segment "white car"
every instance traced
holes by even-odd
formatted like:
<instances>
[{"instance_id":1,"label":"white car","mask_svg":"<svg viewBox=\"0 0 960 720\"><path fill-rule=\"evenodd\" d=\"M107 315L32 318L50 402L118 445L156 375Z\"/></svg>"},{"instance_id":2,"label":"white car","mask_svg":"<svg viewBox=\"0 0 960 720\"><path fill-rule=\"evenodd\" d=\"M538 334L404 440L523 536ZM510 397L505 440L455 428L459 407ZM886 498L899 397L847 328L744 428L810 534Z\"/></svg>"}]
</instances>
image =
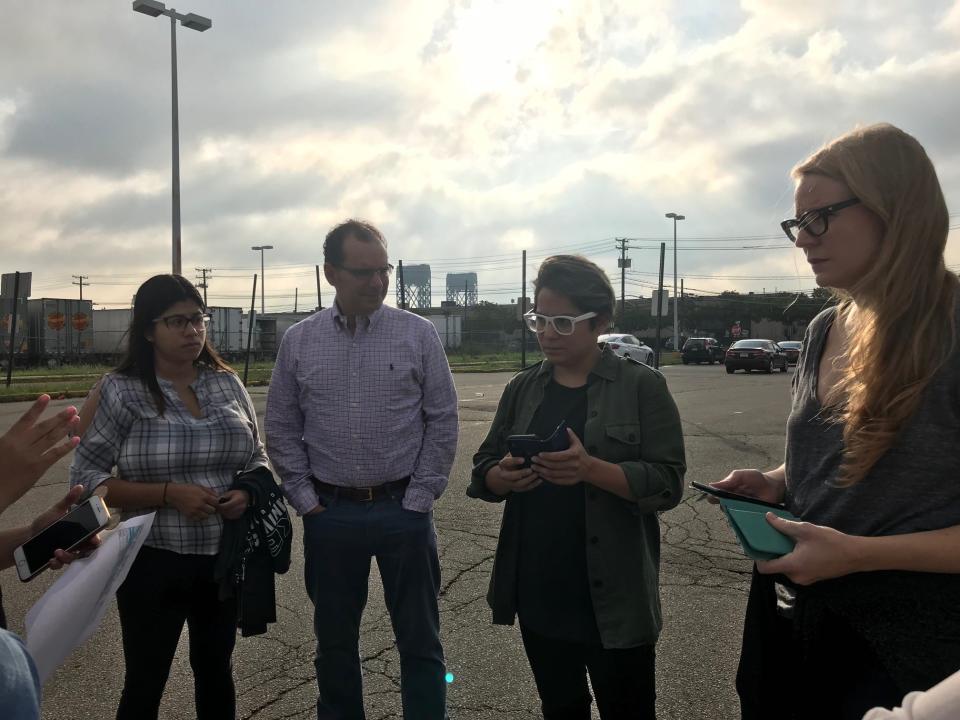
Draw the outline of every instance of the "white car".
<instances>
[{"instance_id":1,"label":"white car","mask_svg":"<svg viewBox=\"0 0 960 720\"><path fill-rule=\"evenodd\" d=\"M654 359L654 351L648 346L644 344L634 336L627 334L606 334L598 337L598 344L602 345L605 344L615 353L619 356L631 358L648 365L653 365Z\"/></svg>"}]
</instances>

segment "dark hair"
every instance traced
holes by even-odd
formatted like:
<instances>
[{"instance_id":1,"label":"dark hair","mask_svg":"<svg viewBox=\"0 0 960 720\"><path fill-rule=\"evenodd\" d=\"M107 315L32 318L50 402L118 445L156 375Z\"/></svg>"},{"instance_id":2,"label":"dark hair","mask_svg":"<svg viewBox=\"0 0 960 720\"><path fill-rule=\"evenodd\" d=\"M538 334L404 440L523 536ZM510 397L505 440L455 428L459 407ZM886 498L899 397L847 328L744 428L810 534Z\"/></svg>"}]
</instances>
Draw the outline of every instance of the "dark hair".
<instances>
[{"instance_id":1,"label":"dark hair","mask_svg":"<svg viewBox=\"0 0 960 720\"><path fill-rule=\"evenodd\" d=\"M597 318L591 319L591 328L595 327L599 323L609 323L613 316L615 304L615 292L605 272L597 265L581 255L555 255L545 259L540 266L534 284L534 308L537 296L542 289L547 288L566 297L582 312L597 312Z\"/></svg>"},{"instance_id":2,"label":"dark hair","mask_svg":"<svg viewBox=\"0 0 960 720\"><path fill-rule=\"evenodd\" d=\"M186 279L180 275L164 274L151 277L140 286L135 296L132 321L128 333L128 349L116 372L129 376L139 377L151 394L161 416L165 410L165 401L156 377L154 348L145 335L153 328L154 321L173 305L182 301L192 301L206 312L206 307L197 289ZM207 336L196 363L220 371L233 372L212 346Z\"/></svg>"},{"instance_id":3,"label":"dark hair","mask_svg":"<svg viewBox=\"0 0 960 720\"><path fill-rule=\"evenodd\" d=\"M357 219L350 219L333 227L326 236L323 247L324 257L324 263L339 267L343 264L343 245L350 236L364 242L378 243L386 249L387 243L383 235L373 224Z\"/></svg>"}]
</instances>

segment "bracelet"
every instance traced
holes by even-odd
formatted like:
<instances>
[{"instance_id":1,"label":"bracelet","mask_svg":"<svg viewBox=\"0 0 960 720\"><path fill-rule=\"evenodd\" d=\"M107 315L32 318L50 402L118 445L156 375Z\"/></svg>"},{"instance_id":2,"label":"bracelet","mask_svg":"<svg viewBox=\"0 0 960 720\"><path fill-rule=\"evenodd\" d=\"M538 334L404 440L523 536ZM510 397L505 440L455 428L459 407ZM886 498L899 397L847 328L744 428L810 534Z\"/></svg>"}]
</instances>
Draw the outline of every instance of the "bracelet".
<instances>
[{"instance_id":1,"label":"bracelet","mask_svg":"<svg viewBox=\"0 0 960 720\"><path fill-rule=\"evenodd\" d=\"M161 500L161 506L167 506L167 499L166 501L167 490L169 483L165 482L163 485Z\"/></svg>"}]
</instances>

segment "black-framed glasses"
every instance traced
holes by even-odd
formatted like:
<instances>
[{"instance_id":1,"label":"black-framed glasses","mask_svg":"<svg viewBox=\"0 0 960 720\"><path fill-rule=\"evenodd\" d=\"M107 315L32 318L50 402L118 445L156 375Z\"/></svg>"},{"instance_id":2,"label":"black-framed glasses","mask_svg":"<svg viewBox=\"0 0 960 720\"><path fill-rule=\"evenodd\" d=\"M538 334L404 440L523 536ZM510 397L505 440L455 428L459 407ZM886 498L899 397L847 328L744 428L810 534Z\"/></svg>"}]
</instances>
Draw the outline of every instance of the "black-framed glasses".
<instances>
[{"instance_id":1,"label":"black-framed glasses","mask_svg":"<svg viewBox=\"0 0 960 720\"><path fill-rule=\"evenodd\" d=\"M335 267L349 273L358 280L365 281L371 280L374 276L378 276L382 278L389 278L395 267L391 264L387 264L385 267L369 269L365 268L352 268L341 265L336 265Z\"/></svg>"},{"instance_id":2,"label":"black-framed glasses","mask_svg":"<svg viewBox=\"0 0 960 720\"><path fill-rule=\"evenodd\" d=\"M598 316L596 312L590 312L582 314L578 316L549 316L530 311L522 316L525 323L529 330L539 334L545 332L548 325L553 327L554 331L560 335L571 335L575 331L575 327L578 322Z\"/></svg>"},{"instance_id":3,"label":"black-framed glasses","mask_svg":"<svg viewBox=\"0 0 960 720\"><path fill-rule=\"evenodd\" d=\"M856 197L821 208L812 209L803 213L800 217L781 221L781 228L794 245L798 239L800 231L804 231L815 237L821 236L827 232L829 221L829 217L844 209L860 203L860 199Z\"/></svg>"},{"instance_id":4,"label":"black-framed glasses","mask_svg":"<svg viewBox=\"0 0 960 720\"><path fill-rule=\"evenodd\" d=\"M153 320L154 323L163 322L168 329L178 331L182 331L189 325L198 330L205 330L213 316L209 313L198 312L191 315L179 314L174 314L160 317Z\"/></svg>"}]
</instances>

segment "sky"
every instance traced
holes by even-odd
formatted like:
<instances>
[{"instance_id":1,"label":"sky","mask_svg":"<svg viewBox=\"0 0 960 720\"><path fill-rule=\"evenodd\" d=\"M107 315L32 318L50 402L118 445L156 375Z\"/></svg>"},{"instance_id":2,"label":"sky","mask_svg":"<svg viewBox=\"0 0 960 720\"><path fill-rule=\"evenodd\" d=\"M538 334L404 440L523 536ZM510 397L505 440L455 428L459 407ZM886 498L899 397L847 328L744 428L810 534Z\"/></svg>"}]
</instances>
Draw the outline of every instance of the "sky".
<instances>
[{"instance_id":1,"label":"sky","mask_svg":"<svg viewBox=\"0 0 960 720\"><path fill-rule=\"evenodd\" d=\"M207 33L178 27L183 274L209 267L208 304L247 307L260 256L249 248L266 243L266 310L310 309L318 304L314 265L322 262L322 238L333 225L351 216L370 220L384 231L393 263L430 263L434 305L443 299L447 273L477 272L480 299L505 303L521 295L521 252L526 249L528 283L542 258L557 252L582 252L607 270L620 293L615 238L631 238L626 295L649 297L658 272L660 242L667 241L666 284L673 280L673 225L664 213L679 212L677 270L689 292L810 290L815 282L801 254L780 234L779 221L793 215L791 167L822 144L860 124L889 121L920 139L936 165L952 216L947 264L960 267L960 0L596 0L357 0L351 3L193 0L177 10L213 18ZM141 281L171 268L170 21L134 13L128 0L6 0L0 47L0 270L33 271L33 297L78 297L75 275L85 276L84 296L100 307L126 307ZM322 304L330 305L332 289L321 282Z\"/></svg>"}]
</instances>

